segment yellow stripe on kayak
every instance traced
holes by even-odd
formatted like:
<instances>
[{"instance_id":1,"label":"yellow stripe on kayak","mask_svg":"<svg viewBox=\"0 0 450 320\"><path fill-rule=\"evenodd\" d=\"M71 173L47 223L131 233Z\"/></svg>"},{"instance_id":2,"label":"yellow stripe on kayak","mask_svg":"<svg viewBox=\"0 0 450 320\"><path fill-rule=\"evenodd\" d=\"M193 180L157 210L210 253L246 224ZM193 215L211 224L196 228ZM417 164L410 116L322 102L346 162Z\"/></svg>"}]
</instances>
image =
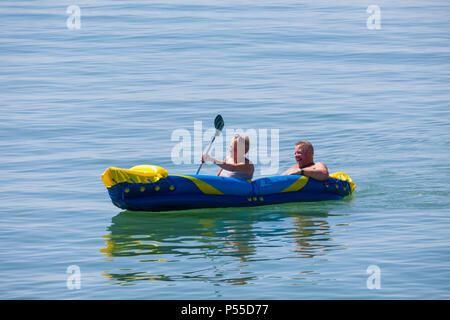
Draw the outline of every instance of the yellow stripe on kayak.
<instances>
[{"instance_id":1,"label":"yellow stripe on kayak","mask_svg":"<svg viewBox=\"0 0 450 320\"><path fill-rule=\"evenodd\" d=\"M303 188L307 183L310 177L302 176L300 178L295 181L295 182L285 189L280 192L294 192L299 190Z\"/></svg>"},{"instance_id":2,"label":"yellow stripe on kayak","mask_svg":"<svg viewBox=\"0 0 450 320\"><path fill-rule=\"evenodd\" d=\"M170 175L173 176L177 176L189 179L190 180L205 194L216 195L224 195L224 193L223 193L209 184L197 178L189 176L181 175Z\"/></svg>"}]
</instances>

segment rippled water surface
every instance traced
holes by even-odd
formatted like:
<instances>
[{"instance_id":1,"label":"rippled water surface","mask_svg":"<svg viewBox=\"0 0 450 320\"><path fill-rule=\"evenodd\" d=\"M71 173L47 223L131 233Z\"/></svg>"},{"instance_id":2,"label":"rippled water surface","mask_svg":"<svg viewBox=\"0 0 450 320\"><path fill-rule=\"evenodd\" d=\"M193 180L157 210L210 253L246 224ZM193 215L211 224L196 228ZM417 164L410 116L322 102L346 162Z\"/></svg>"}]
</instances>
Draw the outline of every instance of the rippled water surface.
<instances>
[{"instance_id":1,"label":"rippled water surface","mask_svg":"<svg viewBox=\"0 0 450 320\"><path fill-rule=\"evenodd\" d=\"M449 167L450 6L448 1L337 1L132 1L2 1L0 5L0 217L0 299L350 299L450 299ZM326 163L331 172L346 171L358 185L353 197L340 201L288 204L249 208L209 209L152 213L123 211L113 206L99 176L109 166L128 168L138 164L161 165L171 173L194 174L198 164L175 164L170 155L177 142L171 139L174 129L184 129L194 135L194 121L201 121L205 131L219 112L224 117L227 129L279 129L279 173L294 164L293 146L299 139L313 142L316 160ZM68 30L66 9L73 4L81 8L81 30ZM368 5L378 5L381 10L381 30L367 29ZM81 289L69 290L67 267L77 265L81 272ZM380 269L381 288L369 290L367 267L376 266ZM206 165L201 173L215 174L217 167ZM264 176L257 166L255 178Z\"/></svg>"}]
</instances>

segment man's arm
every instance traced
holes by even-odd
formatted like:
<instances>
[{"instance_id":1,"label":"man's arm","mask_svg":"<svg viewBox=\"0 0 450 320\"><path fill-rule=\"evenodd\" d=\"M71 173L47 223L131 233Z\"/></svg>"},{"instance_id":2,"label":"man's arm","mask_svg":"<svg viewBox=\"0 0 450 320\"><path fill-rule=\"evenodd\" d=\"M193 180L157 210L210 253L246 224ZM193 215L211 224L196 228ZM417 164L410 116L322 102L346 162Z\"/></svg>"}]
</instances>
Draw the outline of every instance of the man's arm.
<instances>
[{"instance_id":1,"label":"man's arm","mask_svg":"<svg viewBox=\"0 0 450 320\"><path fill-rule=\"evenodd\" d=\"M320 162L318 162L314 165L309 167L303 168L303 175L309 177L310 177L316 180L323 181L329 179L328 170L326 166L326 165ZM297 166L299 165L296 165L283 172L282 175L300 175L301 173L301 169Z\"/></svg>"},{"instance_id":2,"label":"man's arm","mask_svg":"<svg viewBox=\"0 0 450 320\"><path fill-rule=\"evenodd\" d=\"M316 180L323 181L328 179L329 177L328 169L327 169L326 165L320 162L318 162L314 165L309 167L307 167L303 169L304 173L304 176L307 176L312 178Z\"/></svg>"}]
</instances>

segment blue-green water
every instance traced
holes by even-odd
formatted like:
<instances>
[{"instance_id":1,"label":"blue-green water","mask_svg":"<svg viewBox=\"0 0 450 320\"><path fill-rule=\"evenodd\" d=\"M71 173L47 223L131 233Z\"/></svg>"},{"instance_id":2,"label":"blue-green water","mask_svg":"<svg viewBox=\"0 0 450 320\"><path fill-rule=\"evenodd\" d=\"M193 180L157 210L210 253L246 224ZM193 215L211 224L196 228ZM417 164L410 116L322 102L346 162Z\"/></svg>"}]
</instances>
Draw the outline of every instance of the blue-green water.
<instances>
[{"instance_id":1,"label":"blue-green water","mask_svg":"<svg viewBox=\"0 0 450 320\"><path fill-rule=\"evenodd\" d=\"M170 1L2 1L0 5L0 244L0 299L344 299L351 298L376 299L450 299L450 182L449 150L450 146L450 6L448 1L357 1ZM194 121L202 121L205 131L218 112L223 115L227 128L279 129L279 173L293 164L293 143L307 139L315 145L316 160L326 163L331 172L346 171L358 186L351 200L290 204L252 208L214 209L152 213L123 212L112 205L99 175L109 166L128 168L138 164L158 164L172 173L195 173L197 164L174 164L170 154L177 142L170 140L174 129L185 129L193 133ZM376 4L381 8L381 30L368 30L366 7ZM68 5L81 7L81 29L69 30L66 25ZM368 290L366 269L373 264L380 269L381 288ZM67 267L77 265L81 272L81 288L69 290ZM207 164L201 173L214 174L218 168Z\"/></svg>"}]
</instances>

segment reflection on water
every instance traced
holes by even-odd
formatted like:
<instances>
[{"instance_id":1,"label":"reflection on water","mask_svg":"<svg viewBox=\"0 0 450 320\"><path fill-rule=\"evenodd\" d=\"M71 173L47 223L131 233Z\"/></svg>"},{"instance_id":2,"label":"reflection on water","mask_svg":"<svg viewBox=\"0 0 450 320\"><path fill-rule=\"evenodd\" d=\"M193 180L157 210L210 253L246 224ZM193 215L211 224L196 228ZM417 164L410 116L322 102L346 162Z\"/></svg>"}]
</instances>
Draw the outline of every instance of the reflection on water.
<instances>
[{"instance_id":1,"label":"reflection on water","mask_svg":"<svg viewBox=\"0 0 450 320\"><path fill-rule=\"evenodd\" d=\"M114 217L108 230L110 234L103 236L107 246L101 251L116 269L115 271L105 271L103 274L118 283L124 285L146 280L170 281L185 280L199 280L213 283L224 282L230 284L245 284L257 278L259 272L252 267L252 261L265 262L275 261L293 257L310 258L321 255L339 246L331 240L327 209L307 208L300 210L296 207L279 205L260 208L240 208L196 210L173 212L148 213L124 211ZM127 268L128 265L139 266L140 270Z\"/></svg>"},{"instance_id":2,"label":"reflection on water","mask_svg":"<svg viewBox=\"0 0 450 320\"><path fill-rule=\"evenodd\" d=\"M309 216L300 216L296 217L293 217L293 224L296 228L295 232L292 233L296 246L295 251L304 257L311 258L318 254L319 252L332 246L329 242L330 238L329 236L330 232L330 228L326 220L321 220L313 219Z\"/></svg>"}]
</instances>

